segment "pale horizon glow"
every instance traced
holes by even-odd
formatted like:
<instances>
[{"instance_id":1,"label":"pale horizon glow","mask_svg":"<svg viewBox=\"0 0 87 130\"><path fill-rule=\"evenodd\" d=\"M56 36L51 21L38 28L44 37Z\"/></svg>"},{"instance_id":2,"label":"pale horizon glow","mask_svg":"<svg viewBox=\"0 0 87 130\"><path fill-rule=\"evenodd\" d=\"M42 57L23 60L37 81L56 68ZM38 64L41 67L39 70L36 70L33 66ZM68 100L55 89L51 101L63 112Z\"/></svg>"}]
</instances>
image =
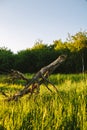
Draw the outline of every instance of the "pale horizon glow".
<instances>
[{"instance_id":1,"label":"pale horizon glow","mask_svg":"<svg viewBox=\"0 0 87 130\"><path fill-rule=\"evenodd\" d=\"M39 0L0 0L0 47L6 47L14 52L15 52L29 48L33 47L35 43L36 40L39 39L43 40L43 43L48 44L52 44L53 42L53 40L57 40L60 39L63 41L65 41L68 36L68 32L69 33L72 35L73 35L78 32L82 29L83 31L87 29L87 13L86 15L87 9L87 1L85 0Z\"/></svg>"}]
</instances>

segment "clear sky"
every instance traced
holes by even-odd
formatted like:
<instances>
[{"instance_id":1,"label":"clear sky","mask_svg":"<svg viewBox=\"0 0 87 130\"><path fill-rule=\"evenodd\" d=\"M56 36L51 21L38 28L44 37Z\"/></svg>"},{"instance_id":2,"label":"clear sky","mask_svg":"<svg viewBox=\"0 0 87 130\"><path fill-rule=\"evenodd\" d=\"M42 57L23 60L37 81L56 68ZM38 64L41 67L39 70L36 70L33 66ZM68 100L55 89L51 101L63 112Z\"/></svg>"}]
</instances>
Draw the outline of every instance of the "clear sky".
<instances>
[{"instance_id":1,"label":"clear sky","mask_svg":"<svg viewBox=\"0 0 87 130\"><path fill-rule=\"evenodd\" d=\"M85 0L0 0L0 47L4 46L10 49L14 52L15 52L26 49L26 48L30 48L34 45L36 40L40 39L43 40L43 43L50 44L52 44L54 39L55 40L62 39L62 41L65 41L68 36L68 32L69 33L72 35L73 35L78 32L82 29L83 31L87 29L87 1Z\"/></svg>"}]
</instances>

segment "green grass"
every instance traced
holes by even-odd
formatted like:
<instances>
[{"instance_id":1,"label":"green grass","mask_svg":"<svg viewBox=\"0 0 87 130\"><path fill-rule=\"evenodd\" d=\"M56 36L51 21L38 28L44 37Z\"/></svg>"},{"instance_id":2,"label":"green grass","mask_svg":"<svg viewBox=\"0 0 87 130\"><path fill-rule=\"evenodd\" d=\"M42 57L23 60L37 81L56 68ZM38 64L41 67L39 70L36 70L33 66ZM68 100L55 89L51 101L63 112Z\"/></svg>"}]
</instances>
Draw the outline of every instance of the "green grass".
<instances>
[{"instance_id":1,"label":"green grass","mask_svg":"<svg viewBox=\"0 0 87 130\"><path fill-rule=\"evenodd\" d=\"M41 87L40 94L36 95L33 95L31 99L29 99L29 95L27 95L23 97L16 102L15 101L9 102L4 102L6 101L2 100L6 98L2 95L0 95L0 130L48 130L87 130L87 75L77 74L79 75L64 75L58 74L50 76L50 80L54 83L57 88L59 92L57 94L51 85L48 86L54 91L52 93L48 91L46 87L43 84ZM4 83L5 76L0 76L0 90L4 91L5 92L9 95L11 95L17 91L18 91L23 87L19 82L15 84L11 84L6 83L6 79Z\"/></svg>"}]
</instances>

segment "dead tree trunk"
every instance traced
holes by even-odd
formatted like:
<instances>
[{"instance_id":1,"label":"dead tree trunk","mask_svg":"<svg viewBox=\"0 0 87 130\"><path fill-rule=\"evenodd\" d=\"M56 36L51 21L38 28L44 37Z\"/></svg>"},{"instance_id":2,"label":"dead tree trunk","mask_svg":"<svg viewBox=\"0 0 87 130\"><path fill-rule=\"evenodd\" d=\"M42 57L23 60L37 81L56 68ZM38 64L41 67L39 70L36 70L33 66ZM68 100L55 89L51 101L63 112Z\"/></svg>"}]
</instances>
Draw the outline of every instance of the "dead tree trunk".
<instances>
[{"instance_id":1,"label":"dead tree trunk","mask_svg":"<svg viewBox=\"0 0 87 130\"><path fill-rule=\"evenodd\" d=\"M54 88L56 92L58 92L57 88L53 85L53 83L48 80L49 75L64 61L65 61L66 57L66 55L62 55L60 56L54 61L48 65L40 69L32 78L33 79L29 79L25 77L22 73L18 71L12 70L13 74L12 72L13 77L22 79L28 82L26 84L24 88L25 89L23 89L17 93L12 96L7 98L6 100L9 101L14 100L18 100L18 98L24 96L26 94L30 93L31 96L35 91L36 89L36 92L39 92L40 86L43 82L49 91L50 90L52 93L52 90L48 88L48 86L44 83L46 82L50 83ZM2 94L5 95L7 94Z\"/></svg>"}]
</instances>

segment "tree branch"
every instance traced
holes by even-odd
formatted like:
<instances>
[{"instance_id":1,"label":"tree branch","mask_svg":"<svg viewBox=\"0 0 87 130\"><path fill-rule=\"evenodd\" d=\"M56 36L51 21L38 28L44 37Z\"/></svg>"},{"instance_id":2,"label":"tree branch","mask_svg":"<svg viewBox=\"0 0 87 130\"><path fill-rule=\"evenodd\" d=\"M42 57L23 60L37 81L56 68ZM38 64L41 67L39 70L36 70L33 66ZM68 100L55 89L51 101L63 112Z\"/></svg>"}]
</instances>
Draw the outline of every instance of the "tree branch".
<instances>
[{"instance_id":1,"label":"tree branch","mask_svg":"<svg viewBox=\"0 0 87 130\"><path fill-rule=\"evenodd\" d=\"M13 70L12 71L11 69L13 78L26 80L25 81L28 83L24 86L26 87L20 91L12 96L6 99L8 101L10 101L15 100L15 101L19 99L17 98L24 96L26 94L30 93L32 95L35 91L36 89L38 93L39 88L40 90L40 85L44 83L46 87L48 90L52 92L52 90L48 88L48 87L45 83L46 82L50 83L56 91L58 94L58 90L57 89L52 82L48 80L49 75L63 62L65 61L66 57L66 55L62 55L60 56L54 61L48 65L40 69L32 78L33 79L29 79L24 76L21 72Z\"/></svg>"}]
</instances>

